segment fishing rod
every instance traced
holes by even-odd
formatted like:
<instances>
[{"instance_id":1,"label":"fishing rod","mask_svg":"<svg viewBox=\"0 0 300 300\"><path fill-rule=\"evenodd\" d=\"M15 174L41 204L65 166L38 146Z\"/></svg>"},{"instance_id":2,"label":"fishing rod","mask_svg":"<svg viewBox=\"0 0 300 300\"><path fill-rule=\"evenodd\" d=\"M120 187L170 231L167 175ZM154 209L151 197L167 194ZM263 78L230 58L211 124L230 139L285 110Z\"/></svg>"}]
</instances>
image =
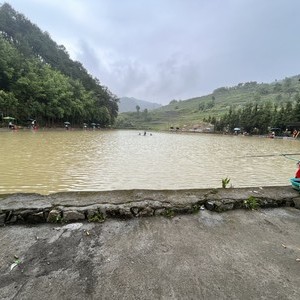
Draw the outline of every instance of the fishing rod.
<instances>
[{"instance_id":1,"label":"fishing rod","mask_svg":"<svg viewBox=\"0 0 300 300\"><path fill-rule=\"evenodd\" d=\"M243 156L246 157L252 157L250 158L257 157L269 157L282 156L288 159L295 160L295 161L299 161L299 159L297 159L289 157L289 156L300 155L300 153L281 153L279 154L273 154L259 155L255 155Z\"/></svg>"},{"instance_id":2,"label":"fishing rod","mask_svg":"<svg viewBox=\"0 0 300 300\"><path fill-rule=\"evenodd\" d=\"M300 153L278 153L280 154L275 154L257 155L253 155L237 156L234 158L251 158L270 157L283 156L284 158L299 162L300 160L300 159L298 159L290 157L289 156L299 155L300 157ZM202 162L200 161L195 160L190 157L186 155L184 155L184 157L192 162L197 164L202 165ZM230 159L228 158L230 157L226 157L222 159ZM230 158L231 160L232 158L232 157Z\"/></svg>"},{"instance_id":3,"label":"fishing rod","mask_svg":"<svg viewBox=\"0 0 300 300\"><path fill-rule=\"evenodd\" d=\"M247 155L243 157L263 157L278 156L289 156L296 155L300 155L300 153L281 153L277 154L273 154L259 155Z\"/></svg>"},{"instance_id":4,"label":"fishing rod","mask_svg":"<svg viewBox=\"0 0 300 300\"><path fill-rule=\"evenodd\" d=\"M286 155L283 154L284 157L291 160L299 162L300 160L298 159L292 158L287 156L292 155L299 155L299 153L295 153L297 154L284 154Z\"/></svg>"}]
</instances>

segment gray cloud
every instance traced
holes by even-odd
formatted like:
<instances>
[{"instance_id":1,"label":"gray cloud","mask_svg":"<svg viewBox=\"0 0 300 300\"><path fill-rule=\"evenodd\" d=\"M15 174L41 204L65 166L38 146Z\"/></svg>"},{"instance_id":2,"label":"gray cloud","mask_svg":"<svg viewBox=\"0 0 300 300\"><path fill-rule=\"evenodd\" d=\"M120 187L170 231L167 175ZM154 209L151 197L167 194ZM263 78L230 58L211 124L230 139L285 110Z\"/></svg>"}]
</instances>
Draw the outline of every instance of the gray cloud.
<instances>
[{"instance_id":1,"label":"gray cloud","mask_svg":"<svg viewBox=\"0 0 300 300\"><path fill-rule=\"evenodd\" d=\"M43 30L48 32L59 44L64 44L73 59L81 61L86 68L114 93L120 96L129 96L151 101L166 103L173 99L185 99L206 94L221 86L230 86L247 81L269 82L300 73L298 30L300 23L297 13L300 9L300 2L296 0L285 1L281 0L186 0L153 0L147 1L129 0L125 1L93 0L86 1L76 0L7 0L14 8L25 15Z\"/></svg>"}]
</instances>

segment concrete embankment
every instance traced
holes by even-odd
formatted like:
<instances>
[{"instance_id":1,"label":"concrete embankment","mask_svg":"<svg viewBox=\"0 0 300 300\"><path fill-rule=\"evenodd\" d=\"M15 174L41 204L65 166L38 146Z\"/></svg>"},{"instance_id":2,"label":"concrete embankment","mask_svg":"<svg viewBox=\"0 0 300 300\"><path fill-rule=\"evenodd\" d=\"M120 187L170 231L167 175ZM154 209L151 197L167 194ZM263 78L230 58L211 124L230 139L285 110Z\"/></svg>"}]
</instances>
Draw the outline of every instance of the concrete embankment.
<instances>
[{"instance_id":1,"label":"concrete embankment","mask_svg":"<svg viewBox=\"0 0 300 300\"><path fill-rule=\"evenodd\" d=\"M300 299L299 275L300 271L300 203L299 193L290 187L266 187L260 188L204 190L156 191L143 190L106 192L62 193L47 196L35 195L2 195L0 201L0 213L2 225L14 224L0 227L0 298L5 300L76 299L252 299ZM253 207L261 207L256 210L246 209ZM37 226L29 223L43 222Z\"/></svg>"},{"instance_id":2,"label":"concrete embankment","mask_svg":"<svg viewBox=\"0 0 300 300\"><path fill-rule=\"evenodd\" d=\"M89 221L100 222L110 218L120 218L120 219L137 217L162 215L170 217L180 214L186 214L198 212L200 208L220 212L234 209L249 208L258 208L290 206L300 208L300 194L289 186L284 187L272 187L225 189L159 190L135 190L92 192L74 192L60 193L48 195L30 194L22 194L0 195L0 225L19 223L58 223L88 220Z\"/></svg>"}]
</instances>

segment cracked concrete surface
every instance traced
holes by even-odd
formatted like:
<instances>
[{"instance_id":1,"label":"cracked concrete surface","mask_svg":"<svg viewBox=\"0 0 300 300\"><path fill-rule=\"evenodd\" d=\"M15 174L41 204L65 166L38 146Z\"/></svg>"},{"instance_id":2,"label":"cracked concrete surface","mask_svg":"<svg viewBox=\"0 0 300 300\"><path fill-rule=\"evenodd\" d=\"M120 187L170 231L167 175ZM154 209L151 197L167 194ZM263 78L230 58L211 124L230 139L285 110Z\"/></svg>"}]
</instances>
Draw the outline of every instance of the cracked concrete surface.
<instances>
[{"instance_id":1,"label":"cracked concrete surface","mask_svg":"<svg viewBox=\"0 0 300 300\"><path fill-rule=\"evenodd\" d=\"M178 215L173 218L157 217L134 218L126 220L110 219L103 223L71 223L66 225L42 224L37 226L17 225L0 227L0 291L1 299L120 299L296 299L300 298L300 210L291 207L281 208L260 209L256 211L242 210L227 211L220 214L202 209L198 214ZM11 265L17 261L17 265L11 271Z\"/></svg>"}]
</instances>

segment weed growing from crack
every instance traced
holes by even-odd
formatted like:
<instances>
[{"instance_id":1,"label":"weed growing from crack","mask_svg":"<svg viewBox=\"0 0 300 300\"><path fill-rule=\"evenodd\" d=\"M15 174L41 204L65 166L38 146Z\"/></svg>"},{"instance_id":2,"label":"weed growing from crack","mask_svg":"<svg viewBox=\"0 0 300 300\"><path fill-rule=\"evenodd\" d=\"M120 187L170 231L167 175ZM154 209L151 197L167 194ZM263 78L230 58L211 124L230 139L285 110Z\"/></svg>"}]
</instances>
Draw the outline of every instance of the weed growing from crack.
<instances>
[{"instance_id":1,"label":"weed growing from crack","mask_svg":"<svg viewBox=\"0 0 300 300\"><path fill-rule=\"evenodd\" d=\"M163 215L166 217L171 218L173 218L175 214L174 212L175 211L170 208L167 208L164 213Z\"/></svg>"},{"instance_id":2,"label":"weed growing from crack","mask_svg":"<svg viewBox=\"0 0 300 300\"><path fill-rule=\"evenodd\" d=\"M105 217L103 213L99 212L89 217L88 220L89 222L93 222L100 223L104 222L106 218Z\"/></svg>"},{"instance_id":3,"label":"weed growing from crack","mask_svg":"<svg viewBox=\"0 0 300 300\"><path fill-rule=\"evenodd\" d=\"M193 204L192 207L192 213L198 213L200 209L200 205L198 204Z\"/></svg>"},{"instance_id":4,"label":"weed growing from crack","mask_svg":"<svg viewBox=\"0 0 300 300\"><path fill-rule=\"evenodd\" d=\"M258 201L257 198L253 197L255 196L251 196L246 200L244 200L244 204L247 209L255 210L259 208L260 206Z\"/></svg>"},{"instance_id":5,"label":"weed growing from crack","mask_svg":"<svg viewBox=\"0 0 300 300\"><path fill-rule=\"evenodd\" d=\"M61 215L57 215L55 219L55 223L59 223L60 224L66 223L66 222L62 216Z\"/></svg>"}]
</instances>

